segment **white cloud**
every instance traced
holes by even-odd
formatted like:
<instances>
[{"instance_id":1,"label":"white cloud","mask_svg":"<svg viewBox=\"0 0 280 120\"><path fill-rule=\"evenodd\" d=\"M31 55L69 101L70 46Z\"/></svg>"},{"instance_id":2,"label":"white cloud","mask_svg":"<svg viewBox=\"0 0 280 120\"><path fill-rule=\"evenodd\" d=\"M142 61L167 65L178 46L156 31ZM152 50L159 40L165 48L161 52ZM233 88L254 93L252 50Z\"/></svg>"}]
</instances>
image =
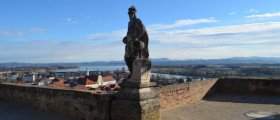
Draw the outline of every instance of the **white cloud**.
<instances>
[{"instance_id":1,"label":"white cloud","mask_svg":"<svg viewBox=\"0 0 280 120\"><path fill-rule=\"evenodd\" d=\"M79 23L77 21L72 18L69 17L65 19L64 22L66 24L74 24Z\"/></svg>"},{"instance_id":2,"label":"white cloud","mask_svg":"<svg viewBox=\"0 0 280 120\"><path fill-rule=\"evenodd\" d=\"M22 37L27 35L28 34L37 33L41 33L46 31L45 29L39 28L31 28L29 29L18 30L4 29L0 29L0 35L5 36L9 36Z\"/></svg>"},{"instance_id":3,"label":"white cloud","mask_svg":"<svg viewBox=\"0 0 280 120\"><path fill-rule=\"evenodd\" d=\"M0 35L7 36L16 36L20 37L26 35L26 31L11 30L4 29L0 29Z\"/></svg>"},{"instance_id":4,"label":"white cloud","mask_svg":"<svg viewBox=\"0 0 280 120\"><path fill-rule=\"evenodd\" d=\"M238 13L235 12L230 12L229 15L234 15Z\"/></svg>"},{"instance_id":5,"label":"white cloud","mask_svg":"<svg viewBox=\"0 0 280 120\"><path fill-rule=\"evenodd\" d=\"M92 18L92 16L88 15L82 15L83 18Z\"/></svg>"},{"instance_id":6,"label":"white cloud","mask_svg":"<svg viewBox=\"0 0 280 120\"><path fill-rule=\"evenodd\" d=\"M280 30L280 23L276 22L272 22L268 23L261 23L249 24L237 25L227 26L211 27L196 29L183 30L161 31L150 31L150 32L152 39L157 41L163 44L178 44L179 46L184 44L185 43L189 44L196 43L195 47L200 47L198 46L204 47L201 45L205 44L205 46L211 45L212 43L216 43L220 39L224 41L225 42L227 42L223 40L234 40L234 41L247 39L245 37L261 37L253 34L254 33L266 33L264 34L258 34L261 35L267 35L271 36L272 33L276 33L275 32L271 30ZM248 40L253 39L251 38Z\"/></svg>"},{"instance_id":7,"label":"white cloud","mask_svg":"<svg viewBox=\"0 0 280 120\"><path fill-rule=\"evenodd\" d=\"M88 34L86 37L87 40L99 41L103 40L103 41L105 40L110 41L114 40L113 41L117 39L115 38L119 38L120 39L126 35L126 30L124 29L120 30L119 30L111 32L96 33Z\"/></svg>"},{"instance_id":8,"label":"white cloud","mask_svg":"<svg viewBox=\"0 0 280 120\"><path fill-rule=\"evenodd\" d=\"M219 21L214 18L209 18L207 19L191 19L179 20L172 24L157 24L149 26L153 29L157 29L155 30L162 29L170 29L177 28L185 26L198 24L205 23L211 23Z\"/></svg>"},{"instance_id":9,"label":"white cloud","mask_svg":"<svg viewBox=\"0 0 280 120\"><path fill-rule=\"evenodd\" d=\"M245 12L249 13L258 13L259 11L255 9L250 9Z\"/></svg>"},{"instance_id":10,"label":"white cloud","mask_svg":"<svg viewBox=\"0 0 280 120\"><path fill-rule=\"evenodd\" d=\"M200 28L196 29L185 29L181 30L171 29L153 29L153 25L147 25L147 29L150 39L149 49L151 58L160 58L165 57L173 59L185 59L202 58L206 59L213 58L221 58L241 56L267 56L280 57L280 22L268 22L264 23L246 24ZM126 29L123 29L105 33L97 33L86 35L86 41L77 40L72 42L69 42L57 40L45 40L14 42L0 40L0 62L9 62L13 61L24 62L75 62L84 61L107 60L122 60L123 58L125 45L122 43L122 39L126 34Z\"/></svg>"},{"instance_id":11,"label":"white cloud","mask_svg":"<svg viewBox=\"0 0 280 120\"><path fill-rule=\"evenodd\" d=\"M47 31L45 29L39 28L30 28L30 32L37 33L41 33Z\"/></svg>"},{"instance_id":12,"label":"white cloud","mask_svg":"<svg viewBox=\"0 0 280 120\"><path fill-rule=\"evenodd\" d=\"M267 18L276 17L280 17L280 12L274 12L276 13L271 13L261 14L257 14L246 16L244 17L249 18Z\"/></svg>"},{"instance_id":13,"label":"white cloud","mask_svg":"<svg viewBox=\"0 0 280 120\"><path fill-rule=\"evenodd\" d=\"M280 48L280 33L280 22L269 22L267 23L261 23L249 24L226 26L212 27L197 29L185 30L163 31L159 32L155 31L151 33L151 41L157 41L156 47L151 47L151 56L158 58L165 57L176 59L204 58L221 58L239 56L280 56L280 51L276 50ZM163 49L165 49L163 54Z\"/></svg>"},{"instance_id":14,"label":"white cloud","mask_svg":"<svg viewBox=\"0 0 280 120\"><path fill-rule=\"evenodd\" d=\"M276 50L280 48L280 22L268 22L266 23L261 23L247 24L224 26L210 27L195 29L190 29L180 30L172 29L168 30L164 29L155 29L153 25L147 25L147 30L149 34L150 40L149 49L150 47L150 54L152 58L158 58L167 57L173 59L183 59L202 58L206 59L213 58L220 58L240 56L280 56L280 51ZM122 59L124 51L124 45L121 41L122 37L124 37L126 33L125 29L121 30L106 33L97 33L89 35L87 39L94 40L97 44L100 41L108 41L105 43L99 44L99 46L107 46L103 48L108 52L103 52L105 56L109 56L113 59L117 58ZM118 49L112 49L108 46L113 46Z\"/></svg>"},{"instance_id":15,"label":"white cloud","mask_svg":"<svg viewBox=\"0 0 280 120\"><path fill-rule=\"evenodd\" d=\"M79 62L84 61L107 60L121 60L124 53L122 43L115 43L114 45L110 44L106 44L98 45L91 42L83 43L79 41L75 42L70 42L58 40L38 40L34 41L24 41L18 42L10 41L0 41L0 62L41 62L45 63L52 62Z\"/></svg>"}]
</instances>

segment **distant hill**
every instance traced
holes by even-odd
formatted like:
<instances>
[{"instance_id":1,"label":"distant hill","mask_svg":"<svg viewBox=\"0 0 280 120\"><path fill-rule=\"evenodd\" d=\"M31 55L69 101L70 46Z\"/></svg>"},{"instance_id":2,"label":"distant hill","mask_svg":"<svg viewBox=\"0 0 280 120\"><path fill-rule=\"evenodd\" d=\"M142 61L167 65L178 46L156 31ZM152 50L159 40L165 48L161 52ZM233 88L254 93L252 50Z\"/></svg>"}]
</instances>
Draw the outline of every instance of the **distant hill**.
<instances>
[{"instance_id":1,"label":"distant hill","mask_svg":"<svg viewBox=\"0 0 280 120\"><path fill-rule=\"evenodd\" d=\"M201 59L181 60L171 60L167 58L152 59L152 64L155 65L183 65L200 64L205 65L224 64L280 64L280 58L274 57L231 57L233 58L219 59ZM102 66L111 65L125 65L125 63L122 59L121 61L108 61L110 62L102 61L85 62L69 63L20 63L16 62L8 63L0 63L0 67L33 67L52 66L93 66L98 65Z\"/></svg>"},{"instance_id":2,"label":"distant hill","mask_svg":"<svg viewBox=\"0 0 280 120\"><path fill-rule=\"evenodd\" d=\"M16 62L8 63L0 63L0 67L8 67L12 68L17 67L41 67L58 66L104 66L108 65L106 66L117 65L125 65L125 62L123 61L112 61L108 62L104 61L95 61L93 62L84 62L68 63L20 63Z\"/></svg>"},{"instance_id":3,"label":"distant hill","mask_svg":"<svg viewBox=\"0 0 280 120\"><path fill-rule=\"evenodd\" d=\"M156 59L156 62L153 62L155 66L156 65L183 65L200 64L206 65L223 64L280 64L280 58L272 57L231 57L233 58L219 59L203 59L185 60L178 60L160 59Z\"/></svg>"}]
</instances>

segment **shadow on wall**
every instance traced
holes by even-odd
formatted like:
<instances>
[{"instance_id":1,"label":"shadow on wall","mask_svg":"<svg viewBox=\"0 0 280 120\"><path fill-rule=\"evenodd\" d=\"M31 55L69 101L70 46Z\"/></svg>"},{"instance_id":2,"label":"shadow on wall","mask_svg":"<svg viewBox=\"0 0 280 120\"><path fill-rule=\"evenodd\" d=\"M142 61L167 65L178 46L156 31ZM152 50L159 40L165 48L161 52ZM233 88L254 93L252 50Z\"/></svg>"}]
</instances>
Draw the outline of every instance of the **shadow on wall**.
<instances>
[{"instance_id":1,"label":"shadow on wall","mask_svg":"<svg viewBox=\"0 0 280 120\"><path fill-rule=\"evenodd\" d=\"M203 97L203 100L210 101L229 102L244 103L265 104L271 104L280 105L280 83L279 79L278 81L267 79L248 79L234 78L231 78L227 79L219 79L207 93L205 97Z\"/></svg>"}]
</instances>

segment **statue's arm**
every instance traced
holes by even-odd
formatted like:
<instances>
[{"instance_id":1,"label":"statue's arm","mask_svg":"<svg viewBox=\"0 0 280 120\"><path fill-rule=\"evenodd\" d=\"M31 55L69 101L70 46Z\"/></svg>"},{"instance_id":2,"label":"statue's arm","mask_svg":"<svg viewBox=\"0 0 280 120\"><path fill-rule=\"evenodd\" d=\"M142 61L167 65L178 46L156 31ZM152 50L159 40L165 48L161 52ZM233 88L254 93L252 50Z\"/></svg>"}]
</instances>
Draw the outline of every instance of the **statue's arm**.
<instances>
[{"instance_id":1,"label":"statue's arm","mask_svg":"<svg viewBox=\"0 0 280 120\"><path fill-rule=\"evenodd\" d=\"M128 25L127 34L123 39L123 43L126 44L127 44L129 40L128 39L130 38L129 33L130 28L129 30L129 28L130 24L129 26L130 22L129 21Z\"/></svg>"},{"instance_id":2,"label":"statue's arm","mask_svg":"<svg viewBox=\"0 0 280 120\"><path fill-rule=\"evenodd\" d=\"M123 43L126 44L127 44L127 37L126 35L123 39Z\"/></svg>"},{"instance_id":3,"label":"statue's arm","mask_svg":"<svg viewBox=\"0 0 280 120\"><path fill-rule=\"evenodd\" d=\"M137 38L141 38L144 34L146 31L145 27L140 19L137 20L137 25L138 31Z\"/></svg>"}]
</instances>

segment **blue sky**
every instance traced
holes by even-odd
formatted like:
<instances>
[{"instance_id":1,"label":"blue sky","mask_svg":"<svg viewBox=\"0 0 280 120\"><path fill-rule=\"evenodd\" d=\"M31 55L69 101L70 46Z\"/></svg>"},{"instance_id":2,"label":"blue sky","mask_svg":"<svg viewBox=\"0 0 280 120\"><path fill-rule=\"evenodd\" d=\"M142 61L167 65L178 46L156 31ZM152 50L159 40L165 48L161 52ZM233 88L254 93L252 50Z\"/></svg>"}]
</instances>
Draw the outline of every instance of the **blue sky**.
<instances>
[{"instance_id":1,"label":"blue sky","mask_svg":"<svg viewBox=\"0 0 280 120\"><path fill-rule=\"evenodd\" d=\"M65 62L74 62L123 60L124 50L124 45L121 40L126 34L128 20L127 9L132 5L136 6L137 10L137 16L142 20L146 27L150 38L150 45L149 47L151 58L190 59L207 59L237 57L259 56L268 57L280 57L280 1L276 0L236 0L232 1L226 0L213 0L209 1L201 0L125 0L118 1L108 0L26 0L1 0L0 5L0 62L31 62L42 63Z\"/></svg>"}]
</instances>

